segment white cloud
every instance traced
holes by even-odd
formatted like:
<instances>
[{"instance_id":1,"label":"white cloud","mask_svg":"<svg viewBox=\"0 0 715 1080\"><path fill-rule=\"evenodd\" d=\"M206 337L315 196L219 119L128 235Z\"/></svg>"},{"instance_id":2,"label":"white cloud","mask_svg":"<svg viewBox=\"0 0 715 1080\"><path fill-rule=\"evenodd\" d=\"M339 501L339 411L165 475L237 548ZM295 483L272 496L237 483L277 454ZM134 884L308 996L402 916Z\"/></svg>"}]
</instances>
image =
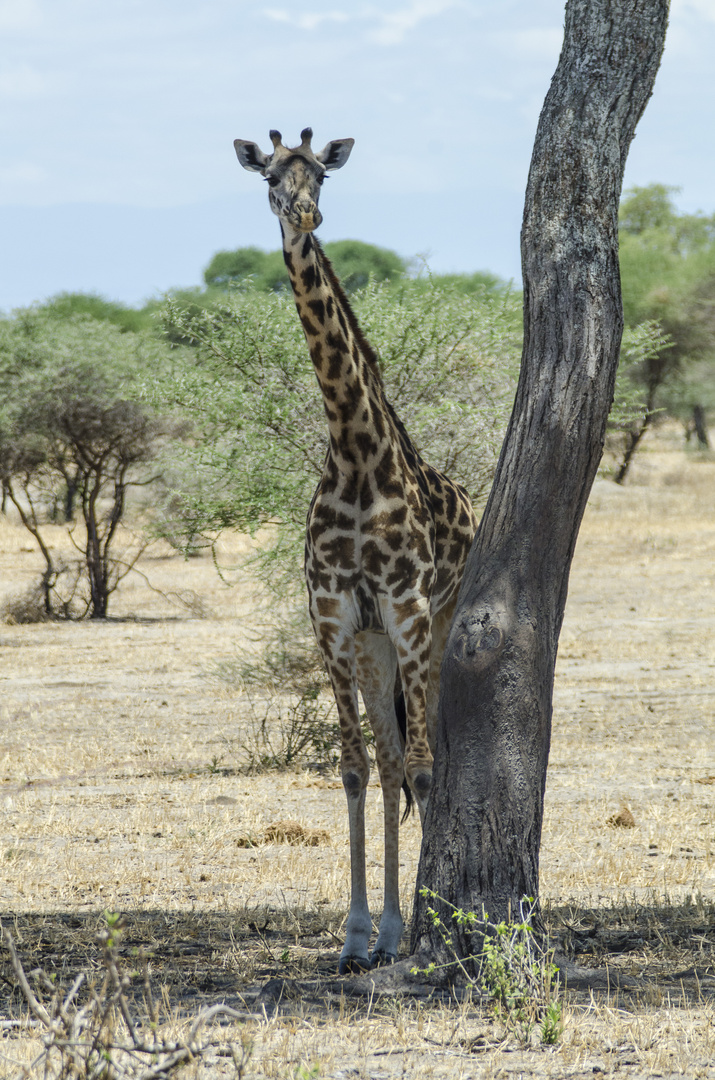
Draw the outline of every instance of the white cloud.
<instances>
[{"instance_id":1,"label":"white cloud","mask_svg":"<svg viewBox=\"0 0 715 1080\"><path fill-rule=\"evenodd\" d=\"M42 18L39 4L34 0L0 0L0 31L22 31L34 29L40 25Z\"/></svg>"},{"instance_id":2,"label":"white cloud","mask_svg":"<svg viewBox=\"0 0 715 1080\"><path fill-rule=\"evenodd\" d=\"M48 85L47 80L40 72L28 65L24 64L13 69L0 72L0 100L12 101L37 99L45 95L48 91Z\"/></svg>"},{"instance_id":3,"label":"white cloud","mask_svg":"<svg viewBox=\"0 0 715 1080\"><path fill-rule=\"evenodd\" d=\"M369 6L350 14L342 11L310 12L295 14L285 9L266 9L263 14L272 21L286 24L302 30L313 31L327 24L344 24L354 20L364 24L366 40L383 46L400 45L408 33L425 20L439 16L449 9L460 8L470 10L474 6L467 0L411 0L407 4L392 11Z\"/></svg>"},{"instance_id":4,"label":"white cloud","mask_svg":"<svg viewBox=\"0 0 715 1080\"><path fill-rule=\"evenodd\" d=\"M266 17L275 22L280 22L295 26L300 29L310 31L317 29L322 23L344 23L350 20L350 16L343 12L309 13L294 15L284 9L267 9L264 13Z\"/></svg>"},{"instance_id":5,"label":"white cloud","mask_svg":"<svg viewBox=\"0 0 715 1080\"><path fill-rule=\"evenodd\" d=\"M385 46L400 44L408 33L426 19L433 18L452 8L463 8L467 6L462 0L413 0L409 5L393 12L373 12L378 21L378 27L369 33L369 38L378 44Z\"/></svg>"}]
</instances>

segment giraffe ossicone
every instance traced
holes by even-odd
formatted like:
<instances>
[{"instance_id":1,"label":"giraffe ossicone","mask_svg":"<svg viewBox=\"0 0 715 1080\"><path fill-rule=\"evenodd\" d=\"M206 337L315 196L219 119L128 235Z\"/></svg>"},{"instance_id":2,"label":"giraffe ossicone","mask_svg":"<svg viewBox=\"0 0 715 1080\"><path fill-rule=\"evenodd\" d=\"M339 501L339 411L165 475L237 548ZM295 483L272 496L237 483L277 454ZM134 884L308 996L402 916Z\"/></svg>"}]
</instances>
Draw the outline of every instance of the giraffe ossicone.
<instances>
[{"instance_id":1,"label":"giraffe ossicone","mask_svg":"<svg viewBox=\"0 0 715 1080\"><path fill-rule=\"evenodd\" d=\"M323 400L329 432L329 445L322 476L308 511L305 560L310 616L335 695L341 734L341 772L348 805L351 863L351 898L339 973L363 970L396 960L403 928L399 902L399 793L405 781L423 820L432 776L441 661L462 575L477 523L467 492L423 461L385 395L377 356L365 338L330 263L313 234L323 219L317 204L325 174L346 164L355 140L333 140L317 153L311 149L312 129L305 128L297 147L284 147L279 131L270 131L273 152L265 155L254 142L234 140L239 163L268 181L270 207L280 220L285 261ZM358 691L373 731L384 806L384 905L377 940L370 956L367 949L373 925L367 903L364 808L370 765L361 729Z\"/></svg>"}]
</instances>

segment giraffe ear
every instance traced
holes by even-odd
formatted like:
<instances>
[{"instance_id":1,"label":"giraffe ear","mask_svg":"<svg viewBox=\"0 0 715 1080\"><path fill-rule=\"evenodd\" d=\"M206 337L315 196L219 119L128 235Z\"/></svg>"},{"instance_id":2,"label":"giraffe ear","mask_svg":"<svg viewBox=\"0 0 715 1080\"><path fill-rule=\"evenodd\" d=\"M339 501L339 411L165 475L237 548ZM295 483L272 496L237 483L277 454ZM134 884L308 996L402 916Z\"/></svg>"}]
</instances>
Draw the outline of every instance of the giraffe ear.
<instances>
[{"instance_id":1,"label":"giraffe ear","mask_svg":"<svg viewBox=\"0 0 715 1080\"><path fill-rule=\"evenodd\" d=\"M236 139L234 142L234 147L240 164L247 170L261 172L270 164L271 157L263 153L255 142Z\"/></svg>"},{"instance_id":2,"label":"giraffe ear","mask_svg":"<svg viewBox=\"0 0 715 1080\"><path fill-rule=\"evenodd\" d=\"M355 140L351 138L330 141L320 152L315 155L317 160L328 170L340 169L347 161L350 155Z\"/></svg>"}]
</instances>

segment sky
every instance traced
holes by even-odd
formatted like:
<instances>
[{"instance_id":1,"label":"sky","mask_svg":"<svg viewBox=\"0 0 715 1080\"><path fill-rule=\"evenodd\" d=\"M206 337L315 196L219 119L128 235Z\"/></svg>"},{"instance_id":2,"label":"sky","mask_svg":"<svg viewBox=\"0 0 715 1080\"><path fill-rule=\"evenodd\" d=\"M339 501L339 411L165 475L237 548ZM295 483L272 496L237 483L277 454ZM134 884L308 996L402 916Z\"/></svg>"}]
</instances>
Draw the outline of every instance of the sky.
<instances>
[{"instance_id":1,"label":"sky","mask_svg":"<svg viewBox=\"0 0 715 1080\"><path fill-rule=\"evenodd\" d=\"M0 0L0 311L25 306L62 291L87 291L135 305L175 287L201 286L203 269L217 250L252 245L274 251L281 239L260 177L239 168L232 139L250 139L270 151L268 129L279 128L287 145L297 144L302 127L313 126L317 148L334 138L353 137L357 142L347 166L332 175L321 196L322 240L356 238L425 259L437 273L486 270L520 281L519 233L526 180L538 117L561 48L564 0L301 0L107 0ZM673 0L665 53L655 90L630 151L624 187L662 182L681 189L675 198L679 210L714 212L715 0Z\"/></svg>"}]
</instances>

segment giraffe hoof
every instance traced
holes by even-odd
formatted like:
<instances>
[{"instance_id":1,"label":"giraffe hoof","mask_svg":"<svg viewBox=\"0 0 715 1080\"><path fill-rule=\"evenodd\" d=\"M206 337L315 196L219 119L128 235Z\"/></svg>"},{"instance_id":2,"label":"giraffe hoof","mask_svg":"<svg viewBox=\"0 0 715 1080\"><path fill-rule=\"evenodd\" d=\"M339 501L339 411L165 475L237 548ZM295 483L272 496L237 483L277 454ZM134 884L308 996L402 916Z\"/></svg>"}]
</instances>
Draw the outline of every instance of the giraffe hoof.
<instances>
[{"instance_id":1,"label":"giraffe hoof","mask_svg":"<svg viewBox=\"0 0 715 1080\"><path fill-rule=\"evenodd\" d=\"M382 950L374 950L370 958L370 962L371 968L376 968L382 966L392 965L396 962L397 958L396 954Z\"/></svg>"},{"instance_id":2,"label":"giraffe hoof","mask_svg":"<svg viewBox=\"0 0 715 1080\"><path fill-rule=\"evenodd\" d=\"M339 975L360 974L370 970L371 966L370 960L366 957L348 956L340 958L338 971Z\"/></svg>"}]
</instances>

